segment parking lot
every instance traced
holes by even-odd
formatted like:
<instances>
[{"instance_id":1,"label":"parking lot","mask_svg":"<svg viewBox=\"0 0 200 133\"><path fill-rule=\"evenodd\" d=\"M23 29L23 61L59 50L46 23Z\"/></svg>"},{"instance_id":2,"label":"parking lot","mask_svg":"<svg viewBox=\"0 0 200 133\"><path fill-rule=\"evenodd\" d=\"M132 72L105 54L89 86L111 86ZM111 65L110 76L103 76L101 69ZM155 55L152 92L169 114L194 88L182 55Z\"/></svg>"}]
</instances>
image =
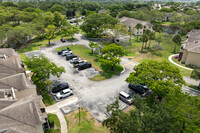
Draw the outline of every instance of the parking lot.
<instances>
[{"instance_id":1,"label":"parking lot","mask_svg":"<svg viewBox=\"0 0 200 133\"><path fill-rule=\"evenodd\" d=\"M25 54L29 56L42 54L49 58L52 62L56 63L58 66L62 66L65 67L66 72L62 74L59 78L52 76L51 76L50 80L63 83L63 82L67 82L69 85L74 91L74 96L72 97L78 97L78 102L76 102L70 105L61 107L61 111L62 110L64 114L78 108L79 106L84 107L86 107L91 114L100 122L102 122L105 118L109 117L109 113L105 111L107 106L108 105L114 102L119 95L119 92L123 90L124 91L128 93L132 96L133 93L128 89L128 85L125 81L125 80L129 75L129 73L133 71L129 69L126 69L124 73L120 75L118 75L106 80L97 82L89 80L88 78L92 77L99 73L98 71L93 68L90 68L83 70L80 71L74 68L72 64L63 57L55 52L54 53L55 47L49 47L41 50L37 52L30 52ZM119 100L120 108L124 109L128 107L129 105ZM68 99L73 96L68 97L61 100L57 100L53 97L56 103L57 102L65 101Z\"/></svg>"}]
</instances>

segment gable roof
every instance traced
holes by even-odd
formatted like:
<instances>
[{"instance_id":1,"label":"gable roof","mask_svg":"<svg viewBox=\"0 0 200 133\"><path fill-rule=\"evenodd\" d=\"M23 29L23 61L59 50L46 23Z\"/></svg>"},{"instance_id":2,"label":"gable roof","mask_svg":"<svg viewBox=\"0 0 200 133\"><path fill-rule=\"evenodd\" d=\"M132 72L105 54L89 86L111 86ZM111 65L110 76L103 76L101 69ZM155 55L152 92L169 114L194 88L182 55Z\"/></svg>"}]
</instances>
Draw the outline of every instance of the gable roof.
<instances>
[{"instance_id":1,"label":"gable roof","mask_svg":"<svg viewBox=\"0 0 200 133\"><path fill-rule=\"evenodd\" d=\"M153 26L151 23L140 20L135 19L133 18L123 17L119 19L121 23L125 24L129 26L134 27L139 23L143 25L143 26L148 25L149 26Z\"/></svg>"},{"instance_id":2,"label":"gable roof","mask_svg":"<svg viewBox=\"0 0 200 133\"><path fill-rule=\"evenodd\" d=\"M19 90L17 91L24 90L30 88L35 88L35 86L26 78L24 73L21 73L17 74L5 77L0 79L0 89L10 89L12 87L15 89Z\"/></svg>"},{"instance_id":3,"label":"gable roof","mask_svg":"<svg viewBox=\"0 0 200 133\"><path fill-rule=\"evenodd\" d=\"M1 48L0 51L0 57L3 57L5 55L9 57L15 56L19 56L15 51L14 49L10 48Z\"/></svg>"},{"instance_id":4,"label":"gable roof","mask_svg":"<svg viewBox=\"0 0 200 133\"><path fill-rule=\"evenodd\" d=\"M10 58L6 59L0 59L0 73L17 74L15 73L23 72L25 70L22 66L21 63L22 65L21 59L19 58Z\"/></svg>"},{"instance_id":5,"label":"gable roof","mask_svg":"<svg viewBox=\"0 0 200 133\"><path fill-rule=\"evenodd\" d=\"M194 30L190 31L187 35L188 38L183 42L185 43L181 45L183 45L183 49L185 49L190 52L199 53L200 53L200 30Z\"/></svg>"},{"instance_id":6,"label":"gable roof","mask_svg":"<svg viewBox=\"0 0 200 133\"><path fill-rule=\"evenodd\" d=\"M45 121L42 116L43 114L41 113L40 106L40 102L42 98L41 96L28 96L30 97L23 98L19 100L7 107L1 110L0 111L0 130L6 130L6 132L13 132L13 131L18 133L22 132L29 133L35 133L36 126L41 124L45 122Z\"/></svg>"}]
</instances>

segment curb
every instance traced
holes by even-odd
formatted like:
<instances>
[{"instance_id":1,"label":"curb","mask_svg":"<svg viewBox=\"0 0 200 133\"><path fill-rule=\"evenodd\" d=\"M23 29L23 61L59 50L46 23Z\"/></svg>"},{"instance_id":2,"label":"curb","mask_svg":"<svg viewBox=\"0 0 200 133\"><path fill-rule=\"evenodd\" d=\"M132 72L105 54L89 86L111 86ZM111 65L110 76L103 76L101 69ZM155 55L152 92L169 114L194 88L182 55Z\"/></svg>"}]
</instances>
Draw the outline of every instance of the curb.
<instances>
[{"instance_id":1,"label":"curb","mask_svg":"<svg viewBox=\"0 0 200 133\"><path fill-rule=\"evenodd\" d=\"M192 71L193 69L186 67L180 65L176 63L172 60L172 57L177 55L179 54L172 54L174 55L170 55L168 58L168 60L172 63L177 66L185 69L190 70Z\"/></svg>"},{"instance_id":2,"label":"curb","mask_svg":"<svg viewBox=\"0 0 200 133\"><path fill-rule=\"evenodd\" d=\"M200 93L200 91L197 90L187 86L183 86L189 89L198 93Z\"/></svg>"},{"instance_id":3,"label":"curb","mask_svg":"<svg viewBox=\"0 0 200 133\"><path fill-rule=\"evenodd\" d=\"M124 70L119 74L123 74L126 70L124 66L123 68Z\"/></svg>"}]
</instances>

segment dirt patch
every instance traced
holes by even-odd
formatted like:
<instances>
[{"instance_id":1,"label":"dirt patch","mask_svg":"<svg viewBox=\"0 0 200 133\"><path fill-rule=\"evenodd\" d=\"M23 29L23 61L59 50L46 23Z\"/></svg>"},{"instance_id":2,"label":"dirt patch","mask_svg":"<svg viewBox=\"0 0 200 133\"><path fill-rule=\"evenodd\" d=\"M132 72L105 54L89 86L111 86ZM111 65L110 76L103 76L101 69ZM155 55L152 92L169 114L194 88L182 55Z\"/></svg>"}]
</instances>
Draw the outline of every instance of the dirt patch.
<instances>
[{"instance_id":1,"label":"dirt patch","mask_svg":"<svg viewBox=\"0 0 200 133\"><path fill-rule=\"evenodd\" d=\"M103 127L102 124L97 122L92 115L88 112L86 108L80 108L81 114L85 114L83 115L81 115L81 121L89 121L93 122L93 131L92 129L91 133L109 133L109 130ZM65 116L67 120L68 124L68 130L75 128L79 122L79 117L77 117L77 115L79 112L79 110L78 109L66 115Z\"/></svg>"}]
</instances>

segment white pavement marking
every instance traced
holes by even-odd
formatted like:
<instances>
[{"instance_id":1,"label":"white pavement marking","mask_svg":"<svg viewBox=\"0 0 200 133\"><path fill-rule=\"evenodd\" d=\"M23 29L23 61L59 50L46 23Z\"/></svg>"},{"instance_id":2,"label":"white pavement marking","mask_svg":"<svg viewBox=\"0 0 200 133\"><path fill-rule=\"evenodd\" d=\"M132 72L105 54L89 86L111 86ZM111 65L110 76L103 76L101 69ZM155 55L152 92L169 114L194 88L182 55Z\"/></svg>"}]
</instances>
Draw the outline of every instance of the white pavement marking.
<instances>
[{"instance_id":1,"label":"white pavement marking","mask_svg":"<svg viewBox=\"0 0 200 133\"><path fill-rule=\"evenodd\" d=\"M169 61L174 64L182 68L189 70L193 70L193 69L186 67L180 65L172 61L172 57L176 56L177 55L179 54L172 54L174 55L170 55L168 58Z\"/></svg>"}]
</instances>

